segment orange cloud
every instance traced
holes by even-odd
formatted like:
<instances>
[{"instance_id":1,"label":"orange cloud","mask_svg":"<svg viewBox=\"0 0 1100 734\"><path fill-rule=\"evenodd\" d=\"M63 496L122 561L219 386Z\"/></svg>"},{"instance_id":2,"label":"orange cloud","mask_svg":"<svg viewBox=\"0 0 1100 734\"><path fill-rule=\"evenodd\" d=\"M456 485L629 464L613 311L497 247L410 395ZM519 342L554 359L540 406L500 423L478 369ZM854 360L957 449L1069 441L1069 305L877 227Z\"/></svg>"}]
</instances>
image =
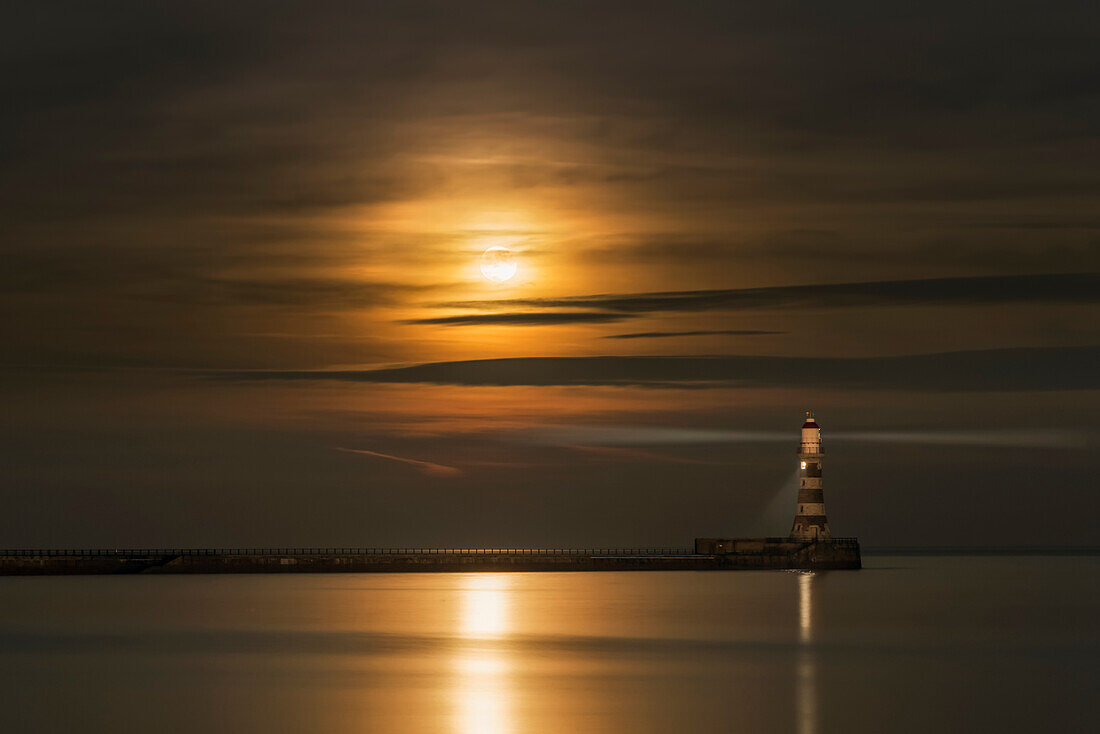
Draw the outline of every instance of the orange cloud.
<instances>
[{"instance_id":1,"label":"orange cloud","mask_svg":"<svg viewBox=\"0 0 1100 734\"><path fill-rule=\"evenodd\" d=\"M456 476L462 474L461 470L455 467L419 460L395 456L373 451L340 447L334 447L337 451L366 455L409 464L418 467L425 474L433 476Z\"/></svg>"}]
</instances>

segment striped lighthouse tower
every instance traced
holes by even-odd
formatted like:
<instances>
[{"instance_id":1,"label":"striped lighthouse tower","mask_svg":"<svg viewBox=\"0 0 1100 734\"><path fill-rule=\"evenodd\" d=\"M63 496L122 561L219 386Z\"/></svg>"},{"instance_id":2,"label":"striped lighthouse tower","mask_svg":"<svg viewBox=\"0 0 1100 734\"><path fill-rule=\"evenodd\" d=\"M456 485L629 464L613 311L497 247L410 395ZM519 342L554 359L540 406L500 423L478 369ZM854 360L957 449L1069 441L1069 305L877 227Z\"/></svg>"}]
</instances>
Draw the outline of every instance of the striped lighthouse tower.
<instances>
[{"instance_id":1,"label":"striped lighthouse tower","mask_svg":"<svg viewBox=\"0 0 1100 734\"><path fill-rule=\"evenodd\" d=\"M822 482L822 463L823 453L821 443L820 429L814 418L813 411L808 411L801 432L801 443L799 452L800 468L800 485L798 495L797 513L790 533L793 539L808 540L831 537L824 505Z\"/></svg>"}]
</instances>

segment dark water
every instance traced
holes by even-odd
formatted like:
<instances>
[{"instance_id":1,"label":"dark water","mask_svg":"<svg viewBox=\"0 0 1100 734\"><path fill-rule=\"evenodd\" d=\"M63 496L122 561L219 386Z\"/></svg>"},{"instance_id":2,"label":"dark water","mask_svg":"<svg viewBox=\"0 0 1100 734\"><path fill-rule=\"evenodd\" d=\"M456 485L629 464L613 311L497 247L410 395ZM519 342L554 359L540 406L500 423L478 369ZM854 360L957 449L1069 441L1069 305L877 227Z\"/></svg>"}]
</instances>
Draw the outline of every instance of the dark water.
<instances>
[{"instance_id":1,"label":"dark water","mask_svg":"<svg viewBox=\"0 0 1100 734\"><path fill-rule=\"evenodd\" d=\"M1096 731L1100 688L1100 559L1093 557L869 557L861 573L709 572L0 578L0 732L375 732L485 734L520 732L850 732Z\"/></svg>"}]
</instances>

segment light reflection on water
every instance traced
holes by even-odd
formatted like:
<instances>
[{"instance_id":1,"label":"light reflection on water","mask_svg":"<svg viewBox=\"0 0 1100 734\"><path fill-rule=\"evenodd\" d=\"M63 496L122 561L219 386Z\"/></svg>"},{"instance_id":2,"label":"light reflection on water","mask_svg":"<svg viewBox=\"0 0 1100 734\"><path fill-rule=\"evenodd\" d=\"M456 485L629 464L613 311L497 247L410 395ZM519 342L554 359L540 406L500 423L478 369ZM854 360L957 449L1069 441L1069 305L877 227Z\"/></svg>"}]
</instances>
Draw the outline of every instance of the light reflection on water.
<instances>
[{"instance_id":1,"label":"light reflection on water","mask_svg":"<svg viewBox=\"0 0 1100 734\"><path fill-rule=\"evenodd\" d=\"M453 727L455 734L508 734L515 730L511 708L513 667L505 648L491 643L510 633L510 588L515 578L513 574L471 574L460 577L458 589L460 609L458 624L460 640L469 642L460 646L453 660L454 685L452 698L455 714Z\"/></svg>"},{"instance_id":2,"label":"light reflection on water","mask_svg":"<svg viewBox=\"0 0 1100 734\"><path fill-rule=\"evenodd\" d=\"M797 728L799 734L816 734L818 730L819 715L817 705L816 666L812 647L814 626L814 588L816 573L800 573L798 577L799 605L799 644L796 679L796 706Z\"/></svg>"},{"instance_id":3,"label":"light reflection on water","mask_svg":"<svg viewBox=\"0 0 1100 734\"><path fill-rule=\"evenodd\" d=\"M876 734L880 732L1092 730L1093 695L1100 686L1100 636L1098 632L1100 560L1093 558L866 558L866 571L807 574L778 572L433 574L0 578L0 732L274 734L286 732L438 734L637 734L754 732Z\"/></svg>"}]
</instances>

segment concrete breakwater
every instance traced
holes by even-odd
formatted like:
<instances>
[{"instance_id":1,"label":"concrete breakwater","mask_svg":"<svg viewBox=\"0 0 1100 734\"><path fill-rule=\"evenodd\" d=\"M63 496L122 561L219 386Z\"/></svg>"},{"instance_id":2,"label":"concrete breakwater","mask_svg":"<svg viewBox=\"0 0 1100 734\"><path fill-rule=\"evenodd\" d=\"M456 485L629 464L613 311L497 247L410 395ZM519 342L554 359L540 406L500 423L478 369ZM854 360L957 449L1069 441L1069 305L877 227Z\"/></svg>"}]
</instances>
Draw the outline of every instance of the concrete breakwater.
<instances>
[{"instance_id":1,"label":"concrete breakwater","mask_svg":"<svg viewBox=\"0 0 1100 734\"><path fill-rule=\"evenodd\" d=\"M860 569L861 565L859 546L855 538L803 541L780 538L753 539L697 539L694 549L655 548L639 549L466 549L348 548L190 549L146 549L124 550L88 549L36 550L0 550L0 575L151 574L276 573L386 572L617 571L702 570Z\"/></svg>"}]
</instances>

